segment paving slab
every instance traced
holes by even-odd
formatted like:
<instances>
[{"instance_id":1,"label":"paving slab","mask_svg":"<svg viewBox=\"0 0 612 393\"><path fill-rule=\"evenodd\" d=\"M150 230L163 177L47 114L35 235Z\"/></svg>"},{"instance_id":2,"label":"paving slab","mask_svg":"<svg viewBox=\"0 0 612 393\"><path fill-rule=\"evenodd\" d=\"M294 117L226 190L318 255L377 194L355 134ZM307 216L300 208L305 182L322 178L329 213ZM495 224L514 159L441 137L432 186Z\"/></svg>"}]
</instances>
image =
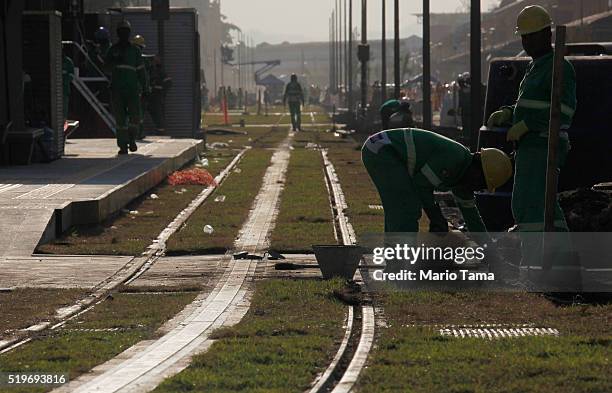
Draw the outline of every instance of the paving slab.
<instances>
[{"instance_id":1,"label":"paving slab","mask_svg":"<svg viewBox=\"0 0 612 393\"><path fill-rule=\"evenodd\" d=\"M93 288L124 267L134 257L108 256L35 256L31 257L10 257L0 258L0 287L82 288L87 289Z\"/></svg>"},{"instance_id":2,"label":"paving slab","mask_svg":"<svg viewBox=\"0 0 612 393\"><path fill-rule=\"evenodd\" d=\"M59 233L73 225L99 223L151 188L158 184L171 172L186 164L202 151L204 144L199 140L156 137L146 139L140 143L138 153L118 157L115 141L111 139L91 139L69 140L66 146L66 155L61 159L48 164L35 164L27 166L0 167L0 244L0 256L30 256L39 243L55 238Z\"/></svg>"}]
</instances>

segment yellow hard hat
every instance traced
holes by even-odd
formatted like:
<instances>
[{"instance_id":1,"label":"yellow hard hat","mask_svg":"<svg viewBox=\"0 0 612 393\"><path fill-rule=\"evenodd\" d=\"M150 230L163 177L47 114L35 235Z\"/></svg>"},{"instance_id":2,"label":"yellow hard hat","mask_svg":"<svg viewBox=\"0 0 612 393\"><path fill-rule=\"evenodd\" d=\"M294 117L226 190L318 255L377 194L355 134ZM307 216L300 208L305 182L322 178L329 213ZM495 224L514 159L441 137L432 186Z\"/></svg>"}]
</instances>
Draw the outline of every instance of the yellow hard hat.
<instances>
[{"instance_id":1,"label":"yellow hard hat","mask_svg":"<svg viewBox=\"0 0 612 393\"><path fill-rule=\"evenodd\" d=\"M521 35L526 35L540 31L548 27L552 26L552 20L550 15L546 9L538 5L533 5L524 8L519 14L517 18L516 34Z\"/></svg>"},{"instance_id":2,"label":"yellow hard hat","mask_svg":"<svg viewBox=\"0 0 612 393\"><path fill-rule=\"evenodd\" d=\"M482 148L480 152L481 154L481 163L488 191L490 192L494 192L496 188L503 185L509 180L513 173L512 164L509 156L501 150L493 148Z\"/></svg>"},{"instance_id":3,"label":"yellow hard hat","mask_svg":"<svg viewBox=\"0 0 612 393\"><path fill-rule=\"evenodd\" d=\"M132 42L133 44L138 46L142 48L145 48L146 46L144 37L140 35L136 35L133 39Z\"/></svg>"}]
</instances>

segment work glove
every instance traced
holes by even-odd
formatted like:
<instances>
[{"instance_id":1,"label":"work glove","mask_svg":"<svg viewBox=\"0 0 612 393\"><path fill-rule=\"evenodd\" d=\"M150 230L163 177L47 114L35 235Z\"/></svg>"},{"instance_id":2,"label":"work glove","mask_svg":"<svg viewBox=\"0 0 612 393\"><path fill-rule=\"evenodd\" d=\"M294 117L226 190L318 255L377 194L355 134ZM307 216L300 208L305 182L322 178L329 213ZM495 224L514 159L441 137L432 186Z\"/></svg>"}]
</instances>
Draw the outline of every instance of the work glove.
<instances>
[{"instance_id":1,"label":"work glove","mask_svg":"<svg viewBox=\"0 0 612 393\"><path fill-rule=\"evenodd\" d=\"M507 141L516 141L514 142L520 141L520 140L529 130L528 126L527 125L524 121L521 121L510 128L506 136Z\"/></svg>"},{"instance_id":2,"label":"work glove","mask_svg":"<svg viewBox=\"0 0 612 393\"><path fill-rule=\"evenodd\" d=\"M487 122L487 127L491 128L494 127L498 127L511 122L513 114L509 108L505 108L491 114Z\"/></svg>"}]
</instances>

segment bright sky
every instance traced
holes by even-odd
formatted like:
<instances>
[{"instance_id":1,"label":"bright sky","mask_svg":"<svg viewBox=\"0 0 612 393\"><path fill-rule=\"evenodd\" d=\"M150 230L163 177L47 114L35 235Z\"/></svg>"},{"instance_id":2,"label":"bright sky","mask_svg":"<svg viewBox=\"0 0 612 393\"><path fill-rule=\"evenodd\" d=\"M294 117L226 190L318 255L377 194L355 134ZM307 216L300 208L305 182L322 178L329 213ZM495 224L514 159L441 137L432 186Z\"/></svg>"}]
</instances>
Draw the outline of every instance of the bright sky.
<instances>
[{"instance_id":1,"label":"bright sky","mask_svg":"<svg viewBox=\"0 0 612 393\"><path fill-rule=\"evenodd\" d=\"M329 17L336 0L221 0L222 13L226 15L229 21L237 25L248 35L254 38L256 43L266 41L270 43L279 43L283 41L297 42L310 41L323 41L328 39L328 29ZM402 38L414 34L421 35L421 26L417 24L412 14L421 12L422 2L417 0L400 0L400 12L402 20ZM381 0L368 0L369 34L373 37L380 37L381 31ZM432 12L453 12L461 8L462 0L430 0ZM353 0L354 15L353 19L354 25L359 25L361 20L360 15L361 0ZM389 35L392 31L393 0L387 0L388 15L387 19ZM500 0L481 0L482 8L486 10L493 5L497 4ZM344 0L338 0L343 4ZM463 2L470 4L468 0Z\"/></svg>"}]
</instances>

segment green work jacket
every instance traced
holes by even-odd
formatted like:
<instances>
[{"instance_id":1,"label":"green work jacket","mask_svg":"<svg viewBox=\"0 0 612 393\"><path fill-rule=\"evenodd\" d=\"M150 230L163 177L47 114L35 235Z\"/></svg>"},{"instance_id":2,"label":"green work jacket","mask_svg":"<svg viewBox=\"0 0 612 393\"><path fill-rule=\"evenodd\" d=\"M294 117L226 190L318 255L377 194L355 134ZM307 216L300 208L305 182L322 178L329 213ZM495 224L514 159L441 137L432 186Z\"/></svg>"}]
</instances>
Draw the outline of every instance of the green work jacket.
<instances>
[{"instance_id":1,"label":"green work jacket","mask_svg":"<svg viewBox=\"0 0 612 393\"><path fill-rule=\"evenodd\" d=\"M531 62L520 85L518 98L516 104L510 108L513 112L513 125L523 121L527 124L529 131L544 136L548 135L551 102L552 78L554 55L552 52ZM576 91L576 76L575 71L571 63L565 59L563 77L563 93L561 101L561 130L569 129L577 106Z\"/></svg>"},{"instance_id":2,"label":"green work jacket","mask_svg":"<svg viewBox=\"0 0 612 393\"><path fill-rule=\"evenodd\" d=\"M124 44L116 43L108 50L105 61L105 65L112 72L112 80L111 85L113 90L126 90L135 91L139 93L148 88L146 70L141 51L138 47L132 44Z\"/></svg>"},{"instance_id":3,"label":"green work jacket","mask_svg":"<svg viewBox=\"0 0 612 393\"><path fill-rule=\"evenodd\" d=\"M411 128L386 131L391 143L395 146L401 157L405 161L417 192L425 210L429 218L442 216L439 206L434 201L434 191L451 191L457 204L463 215L469 231L474 232L487 232L475 202L474 193L460 182L473 160L473 156L467 148L459 143L443 136L429 131Z\"/></svg>"}]
</instances>

